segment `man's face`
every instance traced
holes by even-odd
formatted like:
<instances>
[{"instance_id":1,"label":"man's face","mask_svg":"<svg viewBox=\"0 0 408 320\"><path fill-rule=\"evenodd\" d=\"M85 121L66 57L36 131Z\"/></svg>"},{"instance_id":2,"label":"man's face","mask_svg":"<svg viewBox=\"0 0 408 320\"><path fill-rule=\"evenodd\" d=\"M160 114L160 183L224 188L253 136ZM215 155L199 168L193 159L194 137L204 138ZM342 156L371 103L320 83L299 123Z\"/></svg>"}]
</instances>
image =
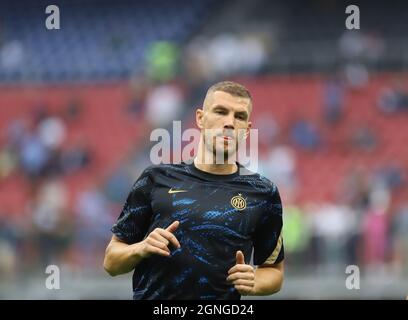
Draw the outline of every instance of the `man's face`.
<instances>
[{"instance_id":1,"label":"man's face","mask_svg":"<svg viewBox=\"0 0 408 320\"><path fill-rule=\"evenodd\" d=\"M250 111L250 100L247 98L235 96L222 91L216 91L206 97L204 104L203 110L197 110L197 123L199 127L204 135L204 139L205 147L216 156L221 156L225 159L229 156L235 155L239 142L245 139L251 126L249 121Z\"/></svg>"}]
</instances>

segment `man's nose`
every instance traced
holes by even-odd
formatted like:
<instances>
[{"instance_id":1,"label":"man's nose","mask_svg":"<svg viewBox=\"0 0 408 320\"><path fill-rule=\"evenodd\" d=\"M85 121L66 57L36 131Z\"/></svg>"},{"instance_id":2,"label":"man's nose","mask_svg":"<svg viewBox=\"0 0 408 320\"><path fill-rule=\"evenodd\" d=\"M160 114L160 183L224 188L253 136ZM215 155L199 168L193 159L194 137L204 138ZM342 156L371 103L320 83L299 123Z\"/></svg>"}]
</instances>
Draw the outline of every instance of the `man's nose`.
<instances>
[{"instance_id":1,"label":"man's nose","mask_svg":"<svg viewBox=\"0 0 408 320\"><path fill-rule=\"evenodd\" d=\"M234 129L234 117L233 115L229 115L225 117L224 126L225 129Z\"/></svg>"}]
</instances>

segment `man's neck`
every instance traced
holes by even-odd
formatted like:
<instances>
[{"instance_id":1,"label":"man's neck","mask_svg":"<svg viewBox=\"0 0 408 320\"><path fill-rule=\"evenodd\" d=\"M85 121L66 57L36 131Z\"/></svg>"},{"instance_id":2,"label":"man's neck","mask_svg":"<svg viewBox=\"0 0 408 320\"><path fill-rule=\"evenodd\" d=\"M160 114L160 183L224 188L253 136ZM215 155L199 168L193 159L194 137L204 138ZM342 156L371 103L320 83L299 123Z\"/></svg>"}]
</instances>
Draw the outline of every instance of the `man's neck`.
<instances>
[{"instance_id":1,"label":"man's neck","mask_svg":"<svg viewBox=\"0 0 408 320\"><path fill-rule=\"evenodd\" d=\"M195 167L202 171L207 172L213 174L224 175L233 174L238 171L238 167L236 163L231 164L227 160L227 163L223 164L208 164L201 162L197 156L194 160L194 163Z\"/></svg>"}]
</instances>

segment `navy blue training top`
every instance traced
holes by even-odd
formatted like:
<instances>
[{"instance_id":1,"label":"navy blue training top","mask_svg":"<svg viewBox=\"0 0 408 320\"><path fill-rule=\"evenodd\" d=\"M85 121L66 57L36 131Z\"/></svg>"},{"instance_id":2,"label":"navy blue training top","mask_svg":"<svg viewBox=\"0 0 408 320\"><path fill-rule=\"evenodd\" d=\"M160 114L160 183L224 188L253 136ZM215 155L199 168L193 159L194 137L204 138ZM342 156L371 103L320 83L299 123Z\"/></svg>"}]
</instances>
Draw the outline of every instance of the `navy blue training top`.
<instances>
[{"instance_id":1,"label":"navy blue training top","mask_svg":"<svg viewBox=\"0 0 408 320\"><path fill-rule=\"evenodd\" d=\"M247 171L241 165L236 173L227 175L217 175L199 170L194 164L183 163L152 166L145 170L133 186L117 221L112 228L112 232L120 239L129 244L140 242L155 228L166 228L177 219L181 223L174 234L182 246L178 249L172 248L170 257L153 255L143 260L136 266L133 276L133 299L240 299L240 294L226 279L228 271L236 262L236 251L241 249L248 264L254 248L254 265L280 263L284 258L284 250L282 236L282 205L277 186L261 175Z\"/></svg>"}]
</instances>

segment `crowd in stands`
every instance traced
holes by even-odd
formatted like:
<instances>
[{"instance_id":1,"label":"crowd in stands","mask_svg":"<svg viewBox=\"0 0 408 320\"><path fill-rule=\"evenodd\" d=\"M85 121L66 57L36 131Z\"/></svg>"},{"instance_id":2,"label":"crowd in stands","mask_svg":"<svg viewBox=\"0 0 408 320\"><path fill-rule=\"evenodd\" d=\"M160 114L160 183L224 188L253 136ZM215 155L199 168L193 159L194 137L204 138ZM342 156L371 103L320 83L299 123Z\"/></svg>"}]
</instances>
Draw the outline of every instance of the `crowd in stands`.
<instances>
[{"instance_id":1,"label":"crowd in stands","mask_svg":"<svg viewBox=\"0 0 408 320\"><path fill-rule=\"evenodd\" d=\"M194 38L185 45L181 43L188 38L188 27L195 27L194 18L204 11L199 1L193 1L194 16L181 11L185 28L180 28L176 20L169 29L170 36L155 40L149 33L137 33L144 43L130 48L118 38L109 43L120 52L126 52L132 58L116 59L111 65L96 45L88 50L97 58L81 62L88 67L73 63L72 57L54 70L52 63L40 73L41 79L101 80L109 76L125 78L119 85L126 88L126 99L112 99L126 119L138 124L143 134L135 140L124 141L131 147L122 154L112 170L95 179L94 162L99 161L94 145L83 135L68 143L68 137L81 126L93 126L93 121L85 122L82 113L91 105L79 98L66 98L64 106L57 110L41 103L33 103L30 114L1 125L0 164L0 185L21 179L29 191L24 208L19 212L9 212L7 206L0 206L0 278L10 278L54 264L60 264L77 271L101 272L104 249L111 236L110 227L116 219L132 184L145 167L150 166L151 130L159 127L171 130L172 120L183 120L183 129L194 126L194 110L201 105L206 90L210 84L221 79L237 79L255 90L267 82L266 99L254 98L269 106L260 109L254 108L254 127L259 128L259 171L278 185L282 196L284 211L284 238L288 273L340 272L344 276L345 265L356 264L365 272L374 274L391 272L397 276L408 274L408 203L406 198L395 200L398 194L406 195L408 166L403 161L404 145L400 145L401 159L380 158L394 138L384 131L400 134L404 128L392 127L397 120L407 121L408 91L406 77L396 74L383 79L378 87L369 87L373 77L369 67L383 56L385 43L377 34L346 33L338 37L339 67L315 80L314 75L308 74L290 81L264 74L270 51L274 48L264 33L224 33L220 35ZM0 42L0 80L18 79L19 68L28 54L23 48L28 42ZM360 105L360 101L374 93L376 97L367 114L382 114L376 127L363 117L354 120L349 117ZM367 154L376 162L376 166L352 164L339 176L334 158L343 155L356 162ZM297 98L298 82L317 83L319 98L313 101L303 97ZM83 174L89 183L77 190L72 200L67 179L77 173ZM120 11L131 31L136 28L123 6ZM276 112L290 107L291 116L282 121ZM73 35L72 41L93 42L86 38L78 41L76 30L68 29L67 35ZM275 85L284 87L286 94L269 94ZM309 189L323 193L327 189L335 190L334 194L318 196ZM128 69L135 58L143 68ZM294 95L298 104L294 107L285 106ZM308 170L304 169L316 159L319 166ZM97 29L97 34L102 35L106 25ZM325 171L325 178L311 179ZM101 109L101 116L110 116ZM306 192L312 198L301 197ZM318 109L318 116L310 115ZM122 126L112 121L111 126Z\"/></svg>"}]
</instances>

